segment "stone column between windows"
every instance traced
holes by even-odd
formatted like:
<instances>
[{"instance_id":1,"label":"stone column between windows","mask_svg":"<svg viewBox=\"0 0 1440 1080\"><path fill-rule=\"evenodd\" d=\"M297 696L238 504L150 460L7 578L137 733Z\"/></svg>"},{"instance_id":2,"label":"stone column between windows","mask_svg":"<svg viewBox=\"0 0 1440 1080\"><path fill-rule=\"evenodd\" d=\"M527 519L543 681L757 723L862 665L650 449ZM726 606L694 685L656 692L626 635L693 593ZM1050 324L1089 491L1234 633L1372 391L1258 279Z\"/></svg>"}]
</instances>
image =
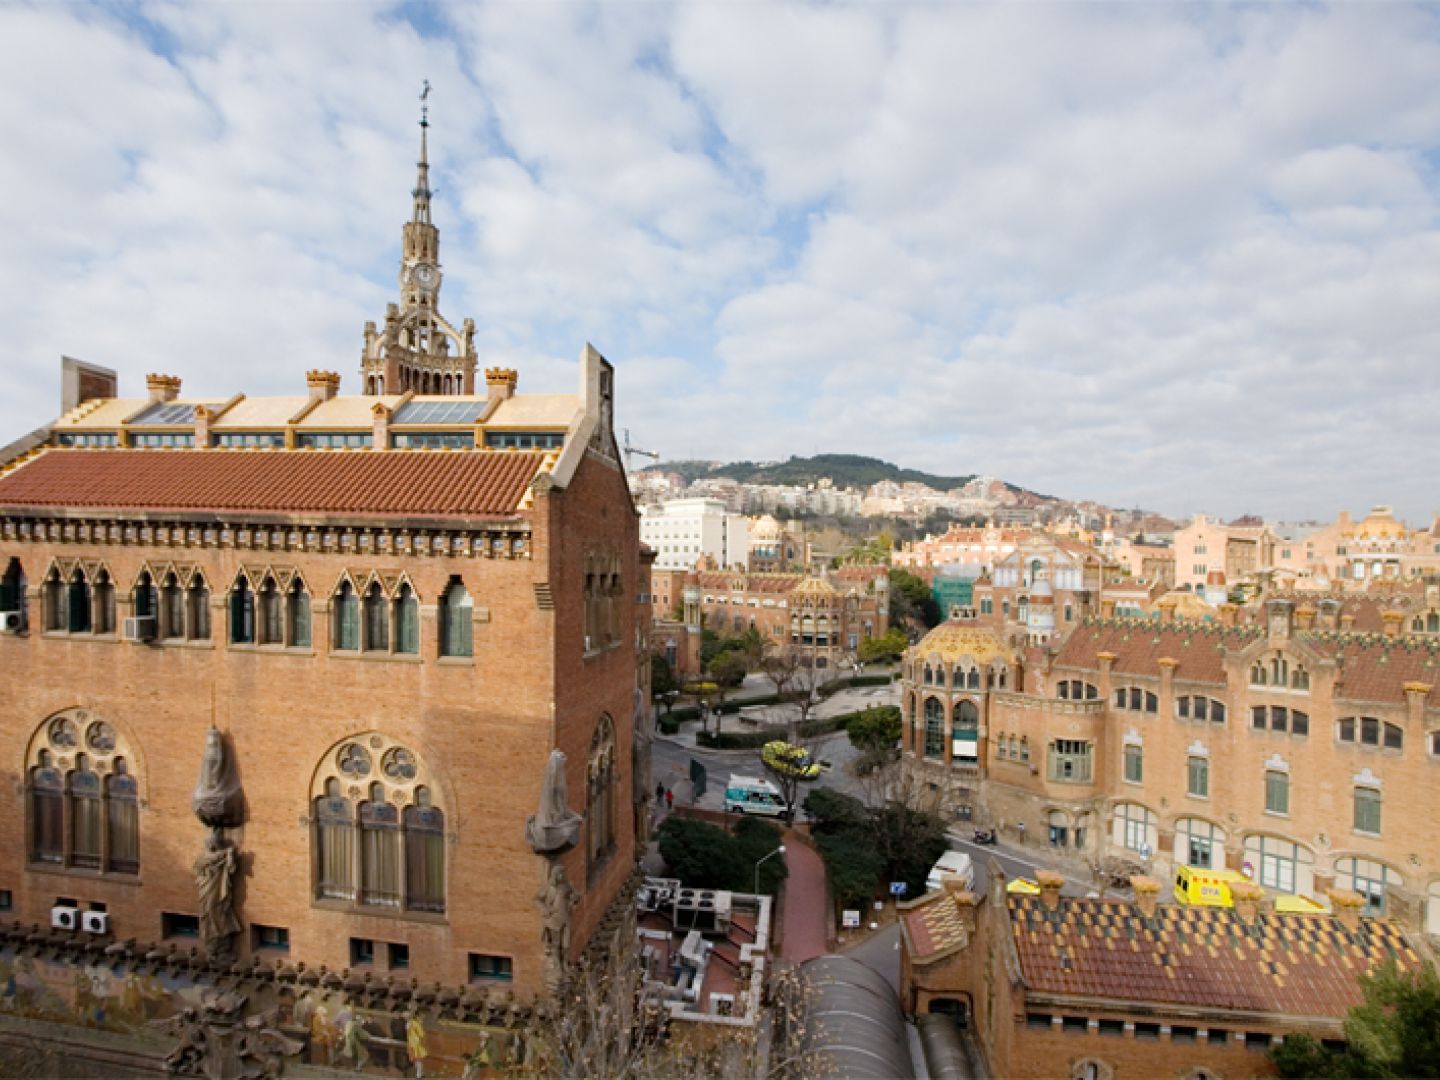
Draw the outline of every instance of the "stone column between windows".
<instances>
[{"instance_id":1,"label":"stone column between windows","mask_svg":"<svg viewBox=\"0 0 1440 1080\"><path fill-rule=\"evenodd\" d=\"M1102 651L1096 654L1096 658L1099 663L1099 690L1101 699L1107 703L1107 707L1113 705L1112 672L1114 663L1117 658L1115 653L1107 651Z\"/></svg>"},{"instance_id":2,"label":"stone column between windows","mask_svg":"<svg viewBox=\"0 0 1440 1080\"><path fill-rule=\"evenodd\" d=\"M944 706L944 714L942 729L945 735L943 749L943 762L947 769L952 765L953 758L954 724L954 712L958 702L952 698L950 694L946 694L942 699ZM942 671L942 683L945 675Z\"/></svg>"},{"instance_id":3,"label":"stone column between windows","mask_svg":"<svg viewBox=\"0 0 1440 1080\"><path fill-rule=\"evenodd\" d=\"M1173 686L1175 673L1180 661L1168 656L1158 659L1157 663L1160 669L1160 686L1158 712L1159 717L1174 717L1173 694Z\"/></svg>"}]
</instances>

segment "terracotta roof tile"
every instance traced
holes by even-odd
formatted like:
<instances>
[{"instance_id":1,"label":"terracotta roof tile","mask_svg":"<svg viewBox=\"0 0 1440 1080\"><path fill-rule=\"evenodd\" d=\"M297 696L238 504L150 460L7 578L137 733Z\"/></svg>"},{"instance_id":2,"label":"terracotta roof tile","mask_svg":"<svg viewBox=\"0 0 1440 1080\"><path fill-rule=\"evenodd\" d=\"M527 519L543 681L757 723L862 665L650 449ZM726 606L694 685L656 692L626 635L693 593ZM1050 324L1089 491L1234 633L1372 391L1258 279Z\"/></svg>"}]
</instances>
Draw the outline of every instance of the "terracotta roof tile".
<instances>
[{"instance_id":1,"label":"terracotta roof tile","mask_svg":"<svg viewBox=\"0 0 1440 1080\"><path fill-rule=\"evenodd\" d=\"M481 517L512 516L544 459L543 454L514 452L336 451L112 450L49 449L0 479L0 507L64 507L166 511L207 511Z\"/></svg>"},{"instance_id":2,"label":"terracotta roof tile","mask_svg":"<svg viewBox=\"0 0 1440 1080\"><path fill-rule=\"evenodd\" d=\"M1363 919L1353 935L1330 915L1262 914L1247 925L1234 910L1162 904L1151 919L1129 902L1062 898L1056 911L1048 911L1039 897L1012 894L1008 899L1014 941L1026 986L1032 992L1115 998L1139 1002L1340 1018L1363 999L1357 978L1393 956L1402 967L1418 968L1420 957L1398 926L1388 921Z\"/></svg>"},{"instance_id":3,"label":"terracotta roof tile","mask_svg":"<svg viewBox=\"0 0 1440 1080\"><path fill-rule=\"evenodd\" d=\"M1099 620L1082 624L1069 634L1055 660L1055 667L1094 669L1098 667L1097 653L1110 652L1116 656L1112 670L1124 674L1154 676L1159 674L1158 660L1166 656L1177 660L1176 678L1224 685L1225 677L1220 648L1238 651L1260 637L1260 630L1248 627L1226 628L1215 622L1188 622L1161 624L1154 620L1138 618Z\"/></svg>"}]
</instances>

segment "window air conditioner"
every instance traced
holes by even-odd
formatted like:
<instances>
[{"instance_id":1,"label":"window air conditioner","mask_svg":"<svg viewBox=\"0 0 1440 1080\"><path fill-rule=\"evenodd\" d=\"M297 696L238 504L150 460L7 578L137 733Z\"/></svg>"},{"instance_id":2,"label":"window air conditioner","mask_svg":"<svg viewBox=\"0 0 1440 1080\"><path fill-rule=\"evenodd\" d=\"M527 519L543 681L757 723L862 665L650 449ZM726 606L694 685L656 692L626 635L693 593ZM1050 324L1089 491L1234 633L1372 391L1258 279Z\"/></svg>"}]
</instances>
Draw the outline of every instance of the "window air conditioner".
<instances>
[{"instance_id":1,"label":"window air conditioner","mask_svg":"<svg viewBox=\"0 0 1440 1080\"><path fill-rule=\"evenodd\" d=\"M80 918L80 911L76 906L56 905L51 909L51 924L53 928L72 931L78 929Z\"/></svg>"},{"instance_id":2,"label":"window air conditioner","mask_svg":"<svg viewBox=\"0 0 1440 1080\"><path fill-rule=\"evenodd\" d=\"M0 611L0 634L13 635L20 633L24 627L23 614L19 611Z\"/></svg>"},{"instance_id":3,"label":"window air conditioner","mask_svg":"<svg viewBox=\"0 0 1440 1080\"><path fill-rule=\"evenodd\" d=\"M139 617L127 617L124 621L124 629L123 635L126 641L148 642L154 639L156 635L156 620L154 616L141 616Z\"/></svg>"},{"instance_id":4,"label":"window air conditioner","mask_svg":"<svg viewBox=\"0 0 1440 1080\"><path fill-rule=\"evenodd\" d=\"M87 933L100 935L109 933L109 913L105 911L95 911L91 910L81 913L82 929Z\"/></svg>"}]
</instances>

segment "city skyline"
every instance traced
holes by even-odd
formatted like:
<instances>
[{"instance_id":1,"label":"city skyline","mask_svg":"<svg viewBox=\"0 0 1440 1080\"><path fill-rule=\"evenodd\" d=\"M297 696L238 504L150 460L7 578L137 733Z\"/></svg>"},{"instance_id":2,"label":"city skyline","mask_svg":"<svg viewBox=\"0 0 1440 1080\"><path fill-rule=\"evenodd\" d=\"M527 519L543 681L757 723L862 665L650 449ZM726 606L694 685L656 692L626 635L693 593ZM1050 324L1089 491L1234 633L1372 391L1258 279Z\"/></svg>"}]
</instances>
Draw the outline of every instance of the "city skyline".
<instances>
[{"instance_id":1,"label":"city skyline","mask_svg":"<svg viewBox=\"0 0 1440 1080\"><path fill-rule=\"evenodd\" d=\"M362 327L395 298L400 234L413 184L420 80L433 83L431 149L447 313L476 318L480 364L520 367L524 392L570 391L575 357L587 339L617 363L617 425L666 458L765 459L818 451L861 453L937 473L983 473L1062 498L1189 513L1325 519L1387 503L1414 527L1440 509L1421 463L1433 455L1427 422L1440 406L1440 19L1426 7L1316 8L622 6L532 6L10 7L0 11L0 128L7 140L0 304L10 331L1 442L55 415L60 354L119 369L124 394L142 397L146 371L176 373L193 392L304 393L296 372L332 368L357 392Z\"/></svg>"}]
</instances>

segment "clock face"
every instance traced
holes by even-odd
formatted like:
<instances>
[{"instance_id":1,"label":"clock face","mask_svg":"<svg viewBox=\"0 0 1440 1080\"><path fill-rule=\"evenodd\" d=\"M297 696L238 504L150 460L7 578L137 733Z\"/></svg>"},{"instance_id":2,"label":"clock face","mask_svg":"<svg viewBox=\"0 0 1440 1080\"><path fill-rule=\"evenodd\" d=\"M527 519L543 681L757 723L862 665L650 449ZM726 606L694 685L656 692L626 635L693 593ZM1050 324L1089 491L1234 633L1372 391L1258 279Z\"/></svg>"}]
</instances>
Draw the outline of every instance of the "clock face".
<instances>
[{"instance_id":1,"label":"clock face","mask_svg":"<svg viewBox=\"0 0 1440 1080\"><path fill-rule=\"evenodd\" d=\"M413 271L413 278L420 287L427 289L433 287L437 279L437 273L434 267L423 263L416 266Z\"/></svg>"}]
</instances>

